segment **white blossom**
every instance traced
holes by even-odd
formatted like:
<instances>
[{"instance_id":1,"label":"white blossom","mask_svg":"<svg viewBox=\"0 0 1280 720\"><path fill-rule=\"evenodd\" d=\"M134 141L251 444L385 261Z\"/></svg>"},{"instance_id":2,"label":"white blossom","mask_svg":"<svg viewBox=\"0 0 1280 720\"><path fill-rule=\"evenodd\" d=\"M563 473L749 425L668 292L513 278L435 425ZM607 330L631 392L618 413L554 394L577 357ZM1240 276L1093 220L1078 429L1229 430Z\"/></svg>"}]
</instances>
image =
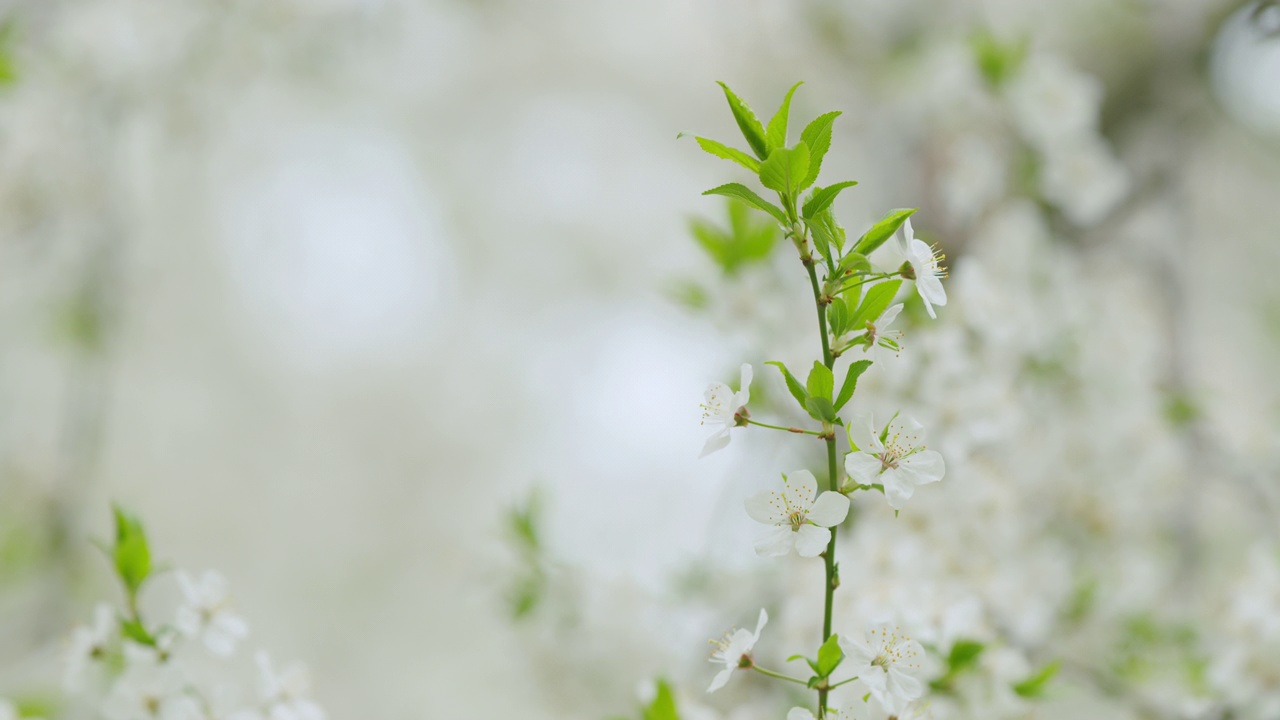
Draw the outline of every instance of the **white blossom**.
<instances>
[{"instance_id":1,"label":"white blossom","mask_svg":"<svg viewBox=\"0 0 1280 720\"><path fill-rule=\"evenodd\" d=\"M844 636L840 636L839 643L846 657L846 667L856 675L887 713L894 715L902 713L910 702L921 697L924 692L921 661L924 657L924 650L920 643L902 634L900 629L883 625L868 631L865 642Z\"/></svg>"},{"instance_id":2,"label":"white blossom","mask_svg":"<svg viewBox=\"0 0 1280 720\"><path fill-rule=\"evenodd\" d=\"M750 385L753 375L752 365L744 363L741 367L741 375L740 390L735 394L725 383L714 383L708 386L705 393L705 401L702 405L703 411L702 424L720 428L715 434L708 438L700 455L704 457L727 446L730 441L730 429L739 424L739 413L744 411L750 399Z\"/></svg>"},{"instance_id":3,"label":"white blossom","mask_svg":"<svg viewBox=\"0 0 1280 720\"><path fill-rule=\"evenodd\" d=\"M153 649L126 641L123 648L125 668L102 703L101 709L103 717L110 720L203 720L203 715L197 701L186 692L186 681L175 663L164 661Z\"/></svg>"},{"instance_id":4,"label":"white blossom","mask_svg":"<svg viewBox=\"0 0 1280 720\"><path fill-rule=\"evenodd\" d=\"M895 509L901 509L918 486L940 481L945 473L945 464L940 454L924 447L924 428L915 419L895 417L884 430L884 440L878 434L873 424L869 426L870 436L865 448L850 452L845 459L845 469L852 480L863 485L882 484L888 504ZM855 445L850 434L850 446Z\"/></svg>"},{"instance_id":5,"label":"white blossom","mask_svg":"<svg viewBox=\"0 0 1280 720\"><path fill-rule=\"evenodd\" d=\"M849 507L849 498L839 492L827 491L817 496L817 481L808 470L800 470L783 477L783 492L763 490L750 496L745 502L748 515L754 520L772 527L755 542L755 551L762 556L781 556L787 554L794 548L801 557L815 557L825 550L831 538L830 527L837 525L846 518Z\"/></svg>"},{"instance_id":6,"label":"white blossom","mask_svg":"<svg viewBox=\"0 0 1280 720\"><path fill-rule=\"evenodd\" d=\"M946 258L936 246L931 247L921 240L915 239L911 222L909 218L903 222L902 233L898 239L898 247L905 260L910 264L917 289L931 318L936 318L934 305L945 306L947 302L946 293L941 281L946 275L946 269L940 264Z\"/></svg>"},{"instance_id":7,"label":"white blossom","mask_svg":"<svg viewBox=\"0 0 1280 720\"><path fill-rule=\"evenodd\" d=\"M902 331L888 329L903 309L903 305L899 303L888 308L876 319L867 323L866 327L861 329L854 335L855 339L860 338L861 342L865 343L864 352L871 352L878 348L883 348L898 353L901 349Z\"/></svg>"},{"instance_id":8,"label":"white blossom","mask_svg":"<svg viewBox=\"0 0 1280 720\"><path fill-rule=\"evenodd\" d=\"M768 613L762 608L758 617L757 627L753 633L740 628L727 631L722 639L712 641L716 648L709 657L710 662L724 664L724 668L716 674L707 690L708 693L716 691L726 684L736 669L750 667L753 663L751 653L768 621Z\"/></svg>"},{"instance_id":9,"label":"white blossom","mask_svg":"<svg viewBox=\"0 0 1280 720\"><path fill-rule=\"evenodd\" d=\"M1045 153L1040 183L1044 197L1058 207L1069 220L1080 226L1092 226L1105 218L1130 191L1131 183L1128 171L1114 156L1105 141L1096 135L1085 135L1056 145Z\"/></svg>"},{"instance_id":10,"label":"white blossom","mask_svg":"<svg viewBox=\"0 0 1280 720\"><path fill-rule=\"evenodd\" d=\"M247 623L230 608L225 578L215 571L207 571L196 580L184 572L179 571L176 576L186 602L177 609L175 624L179 631L188 637L199 637L211 653L224 657L232 655L238 642L248 635Z\"/></svg>"},{"instance_id":11,"label":"white blossom","mask_svg":"<svg viewBox=\"0 0 1280 720\"><path fill-rule=\"evenodd\" d=\"M321 707L310 698L310 679L305 667L295 662L278 672L265 652L260 651L255 657L259 670L260 687L267 709L265 717L271 720L325 720L326 715Z\"/></svg>"},{"instance_id":12,"label":"white blossom","mask_svg":"<svg viewBox=\"0 0 1280 720\"><path fill-rule=\"evenodd\" d=\"M104 656L113 637L117 622L114 611L106 603L95 606L92 624L78 627L73 631L69 641L63 684L69 692L78 692L84 689L94 663Z\"/></svg>"},{"instance_id":13,"label":"white blossom","mask_svg":"<svg viewBox=\"0 0 1280 720\"><path fill-rule=\"evenodd\" d=\"M1102 84L1094 77L1078 71L1057 57L1040 55L1028 59L1009 85L1006 96L1013 120L1020 133L1030 142L1043 150L1056 144L1064 138L1075 137L1094 133L1099 115L1103 94Z\"/></svg>"}]
</instances>

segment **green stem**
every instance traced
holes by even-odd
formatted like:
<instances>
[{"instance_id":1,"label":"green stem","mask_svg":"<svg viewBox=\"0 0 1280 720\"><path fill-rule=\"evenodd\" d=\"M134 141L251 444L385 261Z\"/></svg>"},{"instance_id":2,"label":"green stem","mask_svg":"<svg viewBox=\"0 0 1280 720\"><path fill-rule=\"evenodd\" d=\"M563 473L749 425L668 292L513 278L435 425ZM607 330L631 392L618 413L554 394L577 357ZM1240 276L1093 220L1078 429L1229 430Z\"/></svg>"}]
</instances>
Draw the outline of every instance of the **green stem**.
<instances>
[{"instance_id":1,"label":"green stem","mask_svg":"<svg viewBox=\"0 0 1280 720\"><path fill-rule=\"evenodd\" d=\"M768 670L753 664L752 668L756 671L766 676L807 686L809 684L804 680L797 678L773 671Z\"/></svg>"},{"instance_id":2,"label":"green stem","mask_svg":"<svg viewBox=\"0 0 1280 720\"><path fill-rule=\"evenodd\" d=\"M752 425L799 434L807 434L815 436L821 436L821 433L796 427L786 427L768 424L749 419L746 419L746 422Z\"/></svg>"},{"instance_id":3,"label":"green stem","mask_svg":"<svg viewBox=\"0 0 1280 720\"><path fill-rule=\"evenodd\" d=\"M830 689L834 689L841 686L857 680L859 676L854 676L852 677L834 684L830 685Z\"/></svg>"},{"instance_id":4,"label":"green stem","mask_svg":"<svg viewBox=\"0 0 1280 720\"><path fill-rule=\"evenodd\" d=\"M825 643L832 633L832 620L833 598L836 582L835 552L837 527L832 526L829 544L824 554L825 560L825 597L822 641ZM814 263L810 261L805 263L811 283L818 318L823 354L823 362L828 369L833 369L835 359L831 351L829 343L825 309ZM834 435L826 439L830 490L838 491L839 487L836 442ZM829 689L823 688L818 691L819 718L825 718Z\"/></svg>"}]
</instances>

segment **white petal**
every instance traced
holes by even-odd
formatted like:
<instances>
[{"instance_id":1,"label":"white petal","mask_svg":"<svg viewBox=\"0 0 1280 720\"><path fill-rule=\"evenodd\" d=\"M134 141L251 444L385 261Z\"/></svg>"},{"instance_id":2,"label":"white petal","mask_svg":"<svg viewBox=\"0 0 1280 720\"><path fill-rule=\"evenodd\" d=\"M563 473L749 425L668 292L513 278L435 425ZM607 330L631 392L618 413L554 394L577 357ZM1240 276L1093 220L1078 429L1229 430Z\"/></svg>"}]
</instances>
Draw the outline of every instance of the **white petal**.
<instances>
[{"instance_id":1,"label":"white petal","mask_svg":"<svg viewBox=\"0 0 1280 720\"><path fill-rule=\"evenodd\" d=\"M753 637L752 646L753 648L756 641L758 641L760 635L763 629L766 625L768 621L768 615L766 610L762 608L759 615L756 629Z\"/></svg>"},{"instance_id":2,"label":"white petal","mask_svg":"<svg viewBox=\"0 0 1280 720\"><path fill-rule=\"evenodd\" d=\"M737 404L734 408L735 411L739 408L748 404L750 397L750 387L753 377L753 370L750 364L745 363L741 365L740 389L736 396Z\"/></svg>"},{"instance_id":3,"label":"white petal","mask_svg":"<svg viewBox=\"0 0 1280 720\"><path fill-rule=\"evenodd\" d=\"M900 471L905 472L913 485L922 485L936 482L942 479L945 473L945 463L940 453L930 450L926 450L910 456L900 462Z\"/></svg>"},{"instance_id":4,"label":"white petal","mask_svg":"<svg viewBox=\"0 0 1280 720\"><path fill-rule=\"evenodd\" d=\"M917 281L917 289L919 292L928 313L931 319L936 319L937 317L936 312L928 297L922 289Z\"/></svg>"},{"instance_id":5,"label":"white petal","mask_svg":"<svg viewBox=\"0 0 1280 720\"><path fill-rule=\"evenodd\" d=\"M758 555L764 557L777 557L787 555L794 545L796 533L787 526L776 526L769 529L754 542L754 549Z\"/></svg>"},{"instance_id":6,"label":"white petal","mask_svg":"<svg viewBox=\"0 0 1280 720\"><path fill-rule=\"evenodd\" d=\"M699 456L700 459L726 447L730 441L730 427L725 427L720 431L708 438Z\"/></svg>"},{"instance_id":7,"label":"white petal","mask_svg":"<svg viewBox=\"0 0 1280 720\"><path fill-rule=\"evenodd\" d=\"M185 599L192 604L200 605L200 594L196 584L189 574L179 569L175 574L176 579Z\"/></svg>"},{"instance_id":8,"label":"white petal","mask_svg":"<svg viewBox=\"0 0 1280 720\"><path fill-rule=\"evenodd\" d=\"M896 510L900 510L904 507L906 502L914 494L914 487L900 469L890 468L881 475L886 498L890 506Z\"/></svg>"},{"instance_id":9,"label":"white petal","mask_svg":"<svg viewBox=\"0 0 1280 720\"><path fill-rule=\"evenodd\" d=\"M890 307L884 311L880 317L876 322L877 329L882 333L898 316L903 308L903 304L899 303Z\"/></svg>"},{"instance_id":10,"label":"white petal","mask_svg":"<svg viewBox=\"0 0 1280 720\"><path fill-rule=\"evenodd\" d=\"M918 679L908 674L894 665L888 672L886 688L892 693L905 701L909 701L917 699L923 695L923 683Z\"/></svg>"},{"instance_id":11,"label":"white petal","mask_svg":"<svg viewBox=\"0 0 1280 720\"><path fill-rule=\"evenodd\" d=\"M815 720L814 715L807 709L799 707L793 707L788 713L785 720Z\"/></svg>"},{"instance_id":12,"label":"white petal","mask_svg":"<svg viewBox=\"0 0 1280 720\"><path fill-rule=\"evenodd\" d=\"M190 637L197 635L200 631L202 625L201 616L198 610L185 605L183 605L176 610L175 623L176 628L184 635Z\"/></svg>"},{"instance_id":13,"label":"white petal","mask_svg":"<svg viewBox=\"0 0 1280 720\"><path fill-rule=\"evenodd\" d=\"M755 521L769 525L775 525L787 518L788 514L782 496L778 493L766 490L762 490L748 497L745 502L747 514Z\"/></svg>"},{"instance_id":14,"label":"white petal","mask_svg":"<svg viewBox=\"0 0 1280 720\"><path fill-rule=\"evenodd\" d=\"M716 674L707 690L708 693L714 692L724 686L728 681L733 673L733 669L727 668Z\"/></svg>"},{"instance_id":15,"label":"white petal","mask_svg":"<svg viewBox=\"0 0 1280 720\"><path fill-rule=\"evenodd\" d=\"M795 544L797 552L801 557L818 557L827 547L831 538L831 531L827 528L807 524L791 534L796 535Z\"/></svg>"},{"instance_id":16,"label":"white petal","mask_svg":"<svg viewBox=\"0 0 1280 720\"><path fill-rule=\"evenodd\" d=\"M865 643L848 636L841 635L838 640L840 646L855 673L861 674L862 670L872 667L871 663L876 657L875 651Z\"/></svg>"},{"instance_id":17,"label":"white petal","mask_svg":"<svg viewBox=\"0 0 1280 720\"><path fill-rule=\"evenodd\" d=\"M914 239L914 233L910 218L908 217L904 222L902 226L902 238L904 246L909 245Z\"/></svg>"},{"instance_id":18,"label":"white petal","mask_svg":"<svg viewBox=\"0 0 1280 720\"><path fill-rule=\"evenodd\" d=\"M817 525L825 527L832 527L844 521L848 513L850 502L848 497L838 492L827 491L820 494L816 500L812 509L808 515L808 520Z\"/></svg>"},{"instance_id":19,"label":"white petal","mask_svg":"<svg viewBox=\"0 0 1280 720\"><path fill-rule=\"evenodd\" d=\"M803 511L807 513L812 507L817 491L817 482L812 473L806 470L799 470L792 473L784 479L784 493L790 509Z\"/></svg>"},{"instance_id":20,"label":"white petal","mask_svg":"<svg viewBox=\"0 0 1280 720\"><path fill-rule=\"evenodd\" d=\"M878 482L883 465L877 457L865 452L850 452L845 459L845 467L846 471L852 479L860 484L872 484Z\"/></svg>"},{"instance_id":21,"label":"white petal","mask_svg":"<svg viewBox=\"0 0 1280 720\"><path fill-rule=\"evenodd\" d=\"M741 657L750 653L758 637L743 629L738 629L733 634L724 650L724 659L726 666L731 669L736 668Z\"/></svg>"},{"instance_id":22,"label":"white petal","mask_svg":"<svg viewBox=\"0 0 1280 720\"><path fill-rule=\"evenodd\" d=\"M203 603L207 606L216 606L222 604L228 596L227 583L225 579L220 573L211 570L205 572L200 579L199 588Z\"/></svg>"},{"instance_id":23,"label":"white petal","mask_svg":"<svg viewBox=\"0 0 1280 720\"><path fill-rule=\"evenodd\" d=\"M937 276L929 274L917 277L917 287L918 291L925 300L939 306L945 306L947 303L947 298L944 286L941 281Z\"/></svg>"}]
</instances>

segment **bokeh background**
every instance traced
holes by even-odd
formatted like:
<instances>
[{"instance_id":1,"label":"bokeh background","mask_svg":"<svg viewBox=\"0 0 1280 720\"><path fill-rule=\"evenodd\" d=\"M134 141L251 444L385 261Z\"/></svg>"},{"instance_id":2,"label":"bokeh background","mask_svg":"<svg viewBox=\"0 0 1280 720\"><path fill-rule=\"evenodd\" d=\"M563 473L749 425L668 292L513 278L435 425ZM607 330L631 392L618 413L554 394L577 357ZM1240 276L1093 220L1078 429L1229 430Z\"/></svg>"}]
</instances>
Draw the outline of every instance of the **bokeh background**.
<instances>
[{"instance_id":1,"label":"bokeh background","mask_svg":"<svg viewBox=\"0 0 1280 720\"><path fill-rule=\"evenodd\" d=\"M699 462L701 390L755 362L760 413L786 418L785 394L762 360L806 366L816 354L804 275L786 242L737 266L719 264L694 241L690 220L726 227L726 206L699 193L743 173L701 152L684 131L742 145L715 80L726 80L766 118L796 79L793 128L824 111L842 110L823 178L861 181L836 203L843 224L855 235L891 207L918 207L916 231L949 253L951 301L935 325L911 314L904 357L868 380L869 410L910 409L948 458L949 478L898 521L868 498L847 538L850 624L889 609L908 615L941 647L963 635L991 643L987 676L1016 680L1055 658L1064 662L1052 697L937 702L938 717L1280 717L1280 561L1276 549L1280 408L1280 6L1222 0L925 0L618 2L479 0L36 0L4 3L0 104L0 695L59 697L59 657L71 627L117 589L90 539L109 535L112 499L143 517L158 555L184 567L223 571L259 645L309 664L315 694L334 718L597 718L631 714L647 680L668 676L706 717L782 717L755 685L705 701L705 639L774 607L780 657L807 649L819 582L808 570L755 559L740 499L784 471L822 460L790 438L744 433L724 452Z\"/></svg>"}]
</instances>

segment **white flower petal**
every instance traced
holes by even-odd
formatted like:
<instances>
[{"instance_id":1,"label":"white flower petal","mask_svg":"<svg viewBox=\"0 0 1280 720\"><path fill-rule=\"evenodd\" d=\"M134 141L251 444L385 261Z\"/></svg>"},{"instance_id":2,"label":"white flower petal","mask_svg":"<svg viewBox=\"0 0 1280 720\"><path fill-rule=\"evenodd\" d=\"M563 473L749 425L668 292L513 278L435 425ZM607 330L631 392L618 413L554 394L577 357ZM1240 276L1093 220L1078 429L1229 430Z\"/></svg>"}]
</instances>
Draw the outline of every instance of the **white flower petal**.
<instances>
[{"instance_id":1,"label":"white flower petal","mask_svg":"<svg viewBox=\"0 0 1280 720\"><path fill-rule=\"evenodd\" d=\"M741 365L740 388L739 392L735 396L735 405L733 409L735 413L740 408L747 405L750 399L750 387L753 377L753 367L749 364L745 363Z\"/></svg>"},{"instance_id":2,"label":"white flower petal","mask_svg":"<svg viewBox=\"0 0 1280 720\"><path fill-rule=\"evenodd\" d=\"M925 450L910 456L899 462L899 470L907 475L909 481L914 485L922 485L940 481L945 474L945 463L940 453L930 450Z\"/></svg>"},{"instance_id":3,"label":"white flower petal","mask_svg":"<svg viewBox=\"0 0 1280 720\"><path fill-rule=\"evenodd\" d=\"M815 720L815 716L807 709L800 707L793 707L788 713L785 720Z\"/></svg>"},{"instance_id":4,"label":"white flower petal","mask_svg":"<svg viewBox=\"0 0 1280 720\"><path fill-rule=\"evenodd\" d=\"M762 608L758 617L757 626L755 630L751 647L754 647L755 642L757 642L763 629L766 625L768 621L768 614L766 610Z\"/></svg>"},{"instance_id":5,"label":"white flower petal","mask_svg":"<svg viewBox=\"0 0 1280 720\"><path fill-rule=\"evenodd\" d=\"M900 468L889 468L881 476L886 498L890 507L896 510L900 510L904 507L906 502L914 493L914 487L903 473Z\"/></svg>"},{"instance_id":6,"label":"white flower petal","mask_svg":"<svg viewBox=\"0 0 1280 720\"><path fill-rule=\"evenodd\" d=\"M745 505L747 513L754 521L770 525L775 525L786 519L788 515L783 498L779 493L766 490L762 490L746 498Z\"/></svg>"},{"instance_id":7,"label":"white flower petal","mask_svg":"<svg viewBox=\"0 0 1280 720\"><path fill-rule=\"evenodd\" d=\"M709 694L721 688L726 684L732 675L734 669L726 668L715 675L707 691Z\"/></svg>"},{"instance_id":8,"label":"white flower petal","mask_svg":"<svg viewBox=\"0 0 1280 720\"><path fill-rule=\"evenodd\" d=\"M785 488L784 492L790 511L800 510L806 513L812 508L817 491L817 482L812 473L807 470L799 470L792 473L784 479Z\"/></svg>"},{"instance_id":9,"label":"white flower petal","mask_svg":"<svg viewBox=\"0 0 1280 720\"><path fill-rule=\"evenodd\" d=\"M850 504L849 498L839 492L827 491L820 494L816 500L812 509L808 515L809 521L817 525L825 527L832 527L844 521L847 516Z\"/></svg>"},{"instance_id":10,"label":"white flower petal","mask_svg":"<svg viewBox=\"0 0 1280 720\"><path fill-rule=\"evenodd\" d=\"M903 308L903 304L899 303L890 307L885 310L876 322L877 329L882 333L898 316Z\"/></svg>"},{"instance_id":11,"label":"white flower petal","mask_svg":"<svg viewBox=\"0 0 1280 720\"><path fill-rule=\"evenodd\" d=\"M797 533L793 532L787 525L771 527L755 541L754 548L757 554L764 557L777 557L787 555L795 544L795 537Z\"/></svg>"},{"instance_id":12,"label":"white flower petal","mask_svg":"<svg viewBox=\"0 0 1280 720\"><path fill-rule=\"evenodd\" d=\"M860 674L862 670L872 667L871 663L876 657L875 651L865 643L851 637L840 635L838 642L851 668L855 673Z\"/></svg>"},{"instance_id":13,"label":"white flower petal","mask_svg":"<svg viewBox=\"0 0 1280 720\"><path fill-rule=\"evenodd\" d=\"M730 427L724 427L723 429L707 439L699 456L700 459L724 448L730 443Z\"/></svg>"},{"instance_id":14,"label":"white flower petal","mask_svg":"<svg viewBox=\"0 0 1280 720\"><path fill-rule=\"evenodd\" d=\"M831 531L826 528L807 524L791 534L795 535L795 546L798 554L802 557L815 557L821 554L827 547L831 538Z\"/></svg>"},{"instance_id":15,"label":"white flower petal","mask_svg":"<svg viewBox=\"0 0 1280 720\"><path fill-rule=\"evenodd\" d=\"M863 452L850 452L845 459L845 469L849 476L856 482L860 484L871 484L879 482L879 476L883 468L881 461L873 455Z\"/></svg>"},{"instance_id":16,"label":"white flower petal","mask_svg":"<svg viewBox=\"0 0 1280 720\"><path fill-rule=\"evenodd\" d=\"M921 296L929 303L939 306L945 306L947 303L947 298L944 286L938 276L927 274L922 276L918 276L916 281L917 285L917 289Z\"/></svg>"},{"instance_id":17,"label":"white flower petal","mask_svg":"<svg viewBox=\"0 0 1280 720\"><path fill-rule=\"evenodd\" d=\"M890 668L887 674L886 690L905 701L909 701L917 699L923 695L923 683L895 665Z\"/></svg>"}]
</instances>

